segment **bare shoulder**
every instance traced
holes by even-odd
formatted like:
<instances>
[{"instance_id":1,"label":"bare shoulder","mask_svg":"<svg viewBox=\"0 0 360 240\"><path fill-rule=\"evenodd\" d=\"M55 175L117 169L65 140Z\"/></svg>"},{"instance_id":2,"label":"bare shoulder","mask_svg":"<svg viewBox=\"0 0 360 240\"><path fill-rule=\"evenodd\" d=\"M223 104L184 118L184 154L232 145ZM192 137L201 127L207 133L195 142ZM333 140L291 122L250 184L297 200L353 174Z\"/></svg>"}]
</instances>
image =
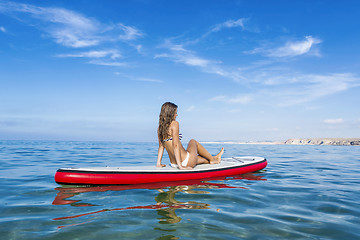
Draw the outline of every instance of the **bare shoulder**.
<instances>
[{"instance_id":1,"label":"bare shoulder","mask_svg":"<svg viewBox=\"0 0 360 240\"><path fill-rule=\"evenodd\" d=\"M171 135L174 133L178 133L179 131L179 122L175 120L170 124L170 131Z\"/></svg>"},{"instance_id":2,"label":"bare shoulder","mask_svg":"<svg viewBox=\"0 0 360 240\"><path fill-rule=\"evenodd\" d=\"M178 129L179 127L179 122L175 120L171 122L170 127L172 129Z\"/></svg>"}]
</instances>

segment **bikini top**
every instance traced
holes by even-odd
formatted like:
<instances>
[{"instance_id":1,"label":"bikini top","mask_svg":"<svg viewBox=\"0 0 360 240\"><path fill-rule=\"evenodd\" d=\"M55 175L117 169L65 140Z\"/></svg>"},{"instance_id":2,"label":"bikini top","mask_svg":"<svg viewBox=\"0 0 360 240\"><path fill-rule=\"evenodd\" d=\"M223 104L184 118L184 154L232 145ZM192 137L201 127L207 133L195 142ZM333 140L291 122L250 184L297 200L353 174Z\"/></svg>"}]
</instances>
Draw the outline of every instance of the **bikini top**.
<instances>
[{"instance_id":1,"label":"bikini top","mask_svg":"<svg viewBox=\"0 0 360 240\"><path fill-rule=\"evenodd\" d=\"M164 142L173 140L173 138L171 137L167 139L162 140L164 141ZM182 140L182 135L183 134L179 133L179 140Z\"/></svg>"}]
</instances>

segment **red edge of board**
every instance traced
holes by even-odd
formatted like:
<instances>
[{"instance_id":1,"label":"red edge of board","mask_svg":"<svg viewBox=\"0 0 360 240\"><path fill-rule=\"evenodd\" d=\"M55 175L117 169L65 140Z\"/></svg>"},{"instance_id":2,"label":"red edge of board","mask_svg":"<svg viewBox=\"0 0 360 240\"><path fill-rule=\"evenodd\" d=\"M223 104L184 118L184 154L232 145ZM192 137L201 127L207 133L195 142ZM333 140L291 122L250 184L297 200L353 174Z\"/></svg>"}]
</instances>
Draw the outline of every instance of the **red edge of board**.
<instances>
[{"instance_id":1,"label":"red edge of board","mask_svg":"<svg viewBox=\"0 0 360 240\"><path fill-rule=\"evenodd\" d=\"M156 182L189 180L225 176L229 176L253 172L263 169L267 166L267 161L265 158L264 161L254 164L225 169L202 171L201 172L197 171L172 172L156 173L152 172L148 173L145 172L141 173L100 173L90 172L88 173L68 170L64 171L58 169L55 175L55 182L60 184L97 185L129 184L153 183Z\"/></svg>"}]
</instances>

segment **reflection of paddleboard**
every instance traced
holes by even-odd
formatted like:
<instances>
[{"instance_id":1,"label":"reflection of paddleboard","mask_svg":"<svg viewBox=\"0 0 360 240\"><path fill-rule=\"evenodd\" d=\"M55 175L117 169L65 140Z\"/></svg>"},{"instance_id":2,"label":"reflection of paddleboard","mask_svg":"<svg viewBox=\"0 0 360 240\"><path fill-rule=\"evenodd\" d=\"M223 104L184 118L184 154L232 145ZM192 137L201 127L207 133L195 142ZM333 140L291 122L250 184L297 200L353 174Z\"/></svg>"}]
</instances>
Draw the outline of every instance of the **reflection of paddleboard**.
<instances>
[{"instance_id":1,"label":"reflection of paddleboard","mask_svg":"<svg viewBox=\"0 0 360 240\"><path fill-rule=\"evenodd\" d=\"M84 193L93 192L121 191L127 190L142 189L168 189L170 186L174 189L180 189L183 191L194 188L201 189L210 189L236 188L247 189L246 187L240 186L232 186L230 181L228 182L225 180L241 180L241 179L253 181L268 181L263 175L259 174L249 173L244 174L240 174L231 176L225 176L209 178L186 180L181 181L148 183L138 184L107 185L93 185L87 186L85 185L81 187L76 185L73 187L68 186L58 187L54 189L58 191L52 204L55 205L63 205L70 204L74 206L80 207L89 206L95 206L89 203L82 203L81 200L71 200L71 197Z\"/></svg>"},{"instance_id":2,"label":"reflection of paddleboard","mask_svg":"<svg viewBox=\"0 0 360 240\"><path fill-rule=\"evenodd\" d=\"M223 158L220 164L201 164L190 170L182 170L168 166L162 168L158 168L155 166L142 166L120 167L105 167L83 168L62 168L58 169L55 175L55 181L60 184L91 184L95 185L124 184L134 184L158 182L179 181L186 180L207 178L223 176L229 176L251 172L260 170L266 167L267 163L266 159L261 157L234 157L232 158Z\"/></svg>"}]
</instances>

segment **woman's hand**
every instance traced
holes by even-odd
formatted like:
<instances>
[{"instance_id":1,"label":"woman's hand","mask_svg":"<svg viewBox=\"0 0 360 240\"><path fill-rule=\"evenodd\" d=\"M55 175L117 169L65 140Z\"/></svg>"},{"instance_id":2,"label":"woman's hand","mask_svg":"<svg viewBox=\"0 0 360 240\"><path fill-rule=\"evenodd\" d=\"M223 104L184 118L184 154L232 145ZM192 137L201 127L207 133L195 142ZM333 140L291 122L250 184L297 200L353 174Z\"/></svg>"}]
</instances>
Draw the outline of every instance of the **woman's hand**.
<instances>
[{"instance_id":1,"label":"woman's hand","mask_svg":"<svg viewBox=\"0 0 360 240\"><path fill-rule=\"evenodd\" d=\"M157 164L156 167L160 168L165 167L167 166L164 164Z\"/></svg>"}]
</instances>

